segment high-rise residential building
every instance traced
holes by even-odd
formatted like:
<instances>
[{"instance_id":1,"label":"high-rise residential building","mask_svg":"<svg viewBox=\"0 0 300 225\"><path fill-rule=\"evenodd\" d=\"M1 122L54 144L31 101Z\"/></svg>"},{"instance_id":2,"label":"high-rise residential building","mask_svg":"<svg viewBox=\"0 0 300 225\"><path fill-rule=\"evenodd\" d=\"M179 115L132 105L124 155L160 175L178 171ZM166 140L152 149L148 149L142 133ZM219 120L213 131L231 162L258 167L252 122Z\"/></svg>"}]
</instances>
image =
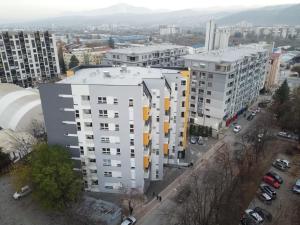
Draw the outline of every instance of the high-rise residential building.
<instances>
[{"instance_id":1,"label":"high-rise residential building","mask_svg":"<svg viewBox=\"0 0 300 225\"><path fill-rule=\"evenodd\" d=\"M103 60L103 65L121 65L125 64L129 66L144 66L142 67L150 66L173 67L183 67L184 63L182 56L187 55L188 51L187 47L183 46L174 45L168 44L156 44L152 45L140 47L136 47L119 49L115 49L107 52L105 57Z\"/></svg>"},{"instance_id":2,"label":"high-rise residential building","mask_svg":"<svg viewBox=\"0 0 300 225\"><path fill-rule=\"evenodd\" d=\"M83 67L78 69L74 75L56 83L42 84L39 88L49 144L58 144L67 147L75 161L76 168L81 168L85 183L85 190L107 192L121 192L125 190L136 189L142 192L147 188L150 181L163 180L163 163L177 163L179 159L184 157L187 143L187 131L189 99L189 71L183 71L136 67L122 67L93 68Z\"/></svg>"},{"instance_id":3,"label":"high-rise residential building","mask_svg":"<svg viewBox=\"0 0 300 225\"><path fill-rule=\"evenodd\" d=\"M24 32L4 32L0 33L0 77L1 83L13 83L23 87L27 87L34 86L36 82L41 82L52 79L57 77L60 71L57 52L54 35L48 32Z\"/></svg>"},{"instance_id":4,"label":"high-rise residential building","mask_svg":"<svg viewBox=\"0 0 300 225\"><path fill-rule=\"evenodd\" d=\"M270 57L269 64L268 72L266 77L265 88L270 91L275 89L278 85L278 81L280 69L281 53L272 53Z\"/></svg>"},{"instance_id":5,"label":"high-rise residential building","mask_svg":"<svg viewBox=\"0 0 300 225\"><path fill-rule=\"evenodd\" d=\"M223 126L227 125L240 114L257 99L259 92L264 86L265 79L269 56L269 46L261 44L253 44L231 48L199 54L191 55L185 57L186 65L191 70L190 99L190 122L197 124L212 127L216 132Z\"/></svg>"},{"instance_id":6,"label":"high-rise residential building","mask_svg":"<svg viewBox=\"0 0 300 225\"><path fill-rule=\"evenodd\" d=\"M228 47L229 40L230 34L230 29L226 27L220 27L219 29L214 21L215 20L211 20L207 22L206 29L205 49L208 52L212 50L223 49Z\"/></svg>"}]
</instances>

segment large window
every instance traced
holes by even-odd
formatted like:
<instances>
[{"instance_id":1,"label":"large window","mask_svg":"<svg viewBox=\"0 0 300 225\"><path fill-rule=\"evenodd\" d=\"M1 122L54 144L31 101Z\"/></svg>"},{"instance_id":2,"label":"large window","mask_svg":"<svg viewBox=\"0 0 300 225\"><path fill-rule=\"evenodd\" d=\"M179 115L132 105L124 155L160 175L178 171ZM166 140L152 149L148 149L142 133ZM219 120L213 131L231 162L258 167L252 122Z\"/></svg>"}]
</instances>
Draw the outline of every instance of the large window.
<instances>
[{"instance_id":1,"label":"large window","mask_svg":"<svg viewBox=\"0 0 300 225\"><path fill-rule=\"evenodd\" d=\"M104 172L104 176L107 177L112 177L112 172Z\"/></svg>"},{"instance_id":2,"label":"large window","mask_svg":"<svg viewBox=\"0 0 300 225\"><path fill-rule=\"evenodd\" d=\"M106 110L99 110L99 117L102 117L107 118L108 116L108 111Z\"/></svg>"},{"instance_id":3,"label":"large window","mask_svg":"<svg viewBox=\"0 0 300 225\"><path fill-rule=\"evenodd\" d=\"M110 148L102 148L102 153L106 155L110 155L111 153Z\"/></svg>"},{"instance_id":4,"label":"large window","mask_svg":"<svg viewBox=\"0 0 300 225\"><path fill-rule=\"evenodd\" d=\"M98 104L107 104L107 98L105 97L98 97Z\"/></svg>"},{"instance_id":5,"label":"large window","mask_svg":"<svg viewBox=\"0 0 300 225\"><path fill-rule=\"evenodd\" d=\"M108 123L100 123L100 130L109 130L109 126Z\"/></svg>"}]
</instances>

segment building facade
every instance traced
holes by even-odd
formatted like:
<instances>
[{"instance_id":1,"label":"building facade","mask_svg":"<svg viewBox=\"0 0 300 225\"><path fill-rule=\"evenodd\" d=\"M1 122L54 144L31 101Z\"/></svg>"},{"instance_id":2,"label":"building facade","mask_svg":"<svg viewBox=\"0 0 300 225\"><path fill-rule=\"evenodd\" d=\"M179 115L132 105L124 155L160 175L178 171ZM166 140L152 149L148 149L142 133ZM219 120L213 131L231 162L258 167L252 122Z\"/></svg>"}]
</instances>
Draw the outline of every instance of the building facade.
<instances>
[{"instance_id":1,"label":"building facade","mask_svg":"<svg viewBox=\"0 0 300 225\"><path fill-rule=\"evenodd\" d=\"M179 34L180 32L180 28L174 25L160 25L159 28L159 32L161 36L174 35Z\"/></svg>"},{"instance_id":2,"label":"building facade","mask_svg":"<svg viewBox=\"0 0 300 225\"><path fill-rule=\"evenodd\" d=\"M211 20L207 22L206 27L205 49L208 52L213 50L224 49L228 47L230 34L230 29L227 27L217 27L217 26L214 20Z\"/></svg>"},{"instance_id":3,"label":"building facade","mask_svg":"<svg viewBox=\"0 0 300 225\"><path fill-rule=\"evenodd\" d=\"M265 78L267 70L269 51L265 45L254 44L243 46L205 53L187 56L185 57L186 65L191 69L190 98L190 122L205 126L211 127L217 131L223 126L227 125L240 114L257 99L259 92L264 86Z\"/></svg>"},{"instance_id":4,"label":"building facade","mask_svg":"<svg viewBox=\"0 0 300 225\"><path fill-rule=\"evenodd\" d=\"M34 86L36 82L41 82L55 78L60 74L60 71L56 46L54 35L48 32L38 32L4 32L0 33L0 77L1 83L13 83L23 87L27 87Z\"/></svg>"},{"instance_id":5,"label":"building facade","mask_svg":"<svg viewBox=\"0 0 300 225\"><path fill-rule=\"evenodd\" d=\"M267 74L265 86L266 90L270 91L275 89L278 85L280 69L281 53L272 53L270 57L269 63L268 74Z\"/></svg>"},{"instance_id":6,"label":"building facade","mask_svg":"<svg viewBox=\"0 0 300 225\"><path fill-rule=\"evenodd\" d=\"M121 192L125 190L136 189L142 192L146 190L150 181L163 180L163 163L175 163L185 155L188 116L189 82L189 71L163 70L159 69L136 67L124 67L86 68L77 70L73 76L53 84L43 84L40 88L41 98L49 144L58 144L68 147L77 167L83 172L86 190L106 192Z\"/></svg>"},{"instance_id":7,"label":"building facade","mask_svg":"<svg viewBox=\"0 0 300 225\"><path fill-rule=\"evenodd\" d=\"M140 47L127 48L119 49L115 49L107 52L105 57L103 60L103 65L121 65L125 64L129 66L144 66L142 67L150 66L173 67L183 67L184 63L182 56L187 55L188 51L187 47L183 46L163 44L158 44L156 45L152 45Z\"/></svg>"}]
</instances>

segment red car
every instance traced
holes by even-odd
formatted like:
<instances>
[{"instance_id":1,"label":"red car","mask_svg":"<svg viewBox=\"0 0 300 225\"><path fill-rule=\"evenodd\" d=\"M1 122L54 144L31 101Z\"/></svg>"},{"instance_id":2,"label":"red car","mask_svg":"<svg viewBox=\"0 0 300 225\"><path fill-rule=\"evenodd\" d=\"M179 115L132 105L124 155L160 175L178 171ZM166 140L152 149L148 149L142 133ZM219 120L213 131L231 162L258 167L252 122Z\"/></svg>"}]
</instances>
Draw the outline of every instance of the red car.
<instances>
[{"instance_id":1,"label":"red car","mask_svg":"<svg viewBox=\"0 0 300 225\"><path fill-rule=\"evenodd\" d=\"M264 176L263 179L264 182L277 189L281 188L280 187L279 181L278 183L273 177L269 176Z\"/></svg>"}]
</instances>

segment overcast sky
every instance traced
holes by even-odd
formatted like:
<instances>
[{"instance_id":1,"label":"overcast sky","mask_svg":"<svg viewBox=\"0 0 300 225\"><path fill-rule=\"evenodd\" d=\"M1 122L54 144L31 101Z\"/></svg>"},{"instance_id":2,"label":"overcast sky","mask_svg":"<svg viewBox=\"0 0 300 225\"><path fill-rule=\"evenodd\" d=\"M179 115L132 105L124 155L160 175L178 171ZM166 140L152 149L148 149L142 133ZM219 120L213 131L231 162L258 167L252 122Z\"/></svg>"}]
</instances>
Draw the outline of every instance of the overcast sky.
<instances>
[{"instance_id":1,"label":"overcast sky","mask_svg":"<svg viewBox=\"0 0 300 225\"><path fill-rule=\"evenodd\" d=\"M296 3L300 3L300 0L183 0L126 0L120 1L122 0L0 0L0 19L5 20L33 19L43 17L63 15L64 12L69 11L77 12L78 11L95 9L107 7L119 3L125 3L136 6L140 6L155 9L162 9L177 10L189 8L199 8L197 9L212 7L223 7L227 8L240 6L245 7L251 7L283 4Z\"/></svg>"}]
</instances>

